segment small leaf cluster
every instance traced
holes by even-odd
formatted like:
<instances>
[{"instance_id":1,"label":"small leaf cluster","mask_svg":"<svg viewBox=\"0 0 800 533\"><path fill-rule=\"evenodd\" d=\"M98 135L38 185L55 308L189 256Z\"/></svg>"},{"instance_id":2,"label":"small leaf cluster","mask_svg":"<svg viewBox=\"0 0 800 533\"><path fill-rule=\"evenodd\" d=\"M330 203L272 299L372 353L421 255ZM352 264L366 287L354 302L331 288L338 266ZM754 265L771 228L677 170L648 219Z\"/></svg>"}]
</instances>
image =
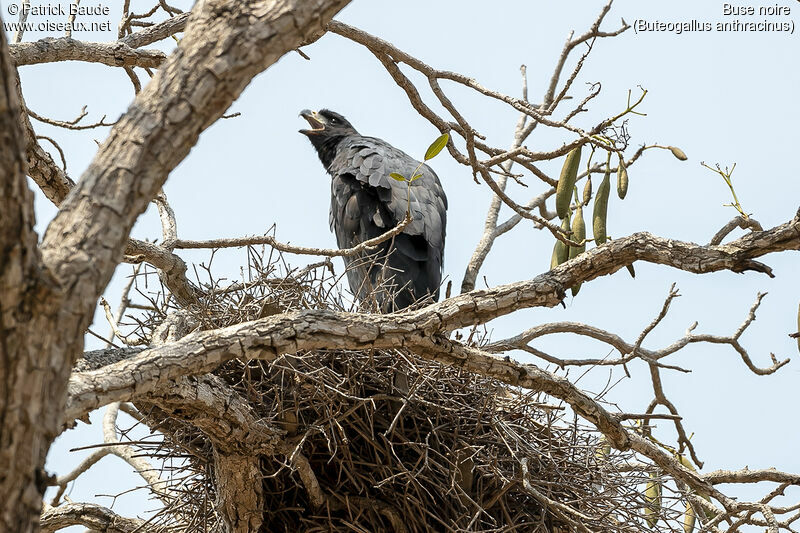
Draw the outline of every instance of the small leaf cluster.
<instances>
[{"instance_id":1,"label":"small leaf cluster","mask_svg":"<svg viewBox=\"0 0 800 533\"><path fill-rule=\"evenodd\" d=\"M422 174L418 172L424 163L432 159L441 152L441 151L447 144L449 140L449 133L444 133L437 138L428 148L425 154L423 163L420 163L414 171L411 178L407 178L402 174L395 172L390 173L390 177L398 181L410 183L422 177Z\"/></svg>"}]
</instances>

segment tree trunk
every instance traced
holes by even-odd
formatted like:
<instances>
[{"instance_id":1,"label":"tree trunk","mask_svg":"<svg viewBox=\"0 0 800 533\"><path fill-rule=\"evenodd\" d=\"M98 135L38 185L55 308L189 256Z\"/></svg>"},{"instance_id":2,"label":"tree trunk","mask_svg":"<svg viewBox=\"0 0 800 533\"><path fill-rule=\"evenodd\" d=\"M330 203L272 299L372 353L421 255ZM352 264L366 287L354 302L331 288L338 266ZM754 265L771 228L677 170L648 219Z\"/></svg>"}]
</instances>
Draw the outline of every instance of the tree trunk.
<instances>
[{"instance_id":1,"label":"tree trunk","mask_svg":"<svg viewBox=\"0 0 800 533\"><path fill-rule=\"evenodd\" d=\"M26 184L23 135L18 122L19 110L15 88L15 74L9 58L5 32L0 32L0 500L3 506L0 515L0 530L26 533L33 530L38 521L45 481L43 466L49 444L55 436L52 432L53 425L42 424L41 414L54 406L63 405L63 387L59 397L55 397L47 385L54 375L53 361L64 357L51 344L46 331L38 329L39 317L52 314L59 300L53 285L43 273L34 226L33 195Z\"/></svg>"}]
</instances>

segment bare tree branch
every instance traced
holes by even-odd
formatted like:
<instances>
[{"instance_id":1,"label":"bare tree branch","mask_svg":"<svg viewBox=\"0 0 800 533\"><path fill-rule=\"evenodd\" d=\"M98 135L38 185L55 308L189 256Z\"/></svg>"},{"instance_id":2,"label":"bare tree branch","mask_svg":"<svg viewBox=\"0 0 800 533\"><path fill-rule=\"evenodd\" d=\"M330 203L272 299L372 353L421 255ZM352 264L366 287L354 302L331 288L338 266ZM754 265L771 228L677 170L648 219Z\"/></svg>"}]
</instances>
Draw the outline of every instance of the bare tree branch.
<instances>
[{"instance_id":1,"label":"bare tree branch","mask_svg":"<svg viewBox=\"0 0 800 533\"><path fill-rule=\"evenodd\" d=\"M709 245L716 245L721 244L722 240L732 231L737 227L743 229L749 229L752 231L763 231L763 228L759 222L754 219L750 218L745 219L743 216L737 216L720 229L712 238Z\"/></svg>"},{"instance_id":2,"label":"bare tree branch","mask_svg":"<svg viewBox=\"0 0 800 533\"><path fill-rule=\"evenodd\" d=\"M245 533L258 530L261 525L264 507L264 497L262 484L255 481L261 476L260 459L261 454L273 454L282 444L281 431L267 425L259 420L248 403L218 377L209 374L195 378L185 377L177 379L169 386L155 391L144 398L144 410L147 411L150 403L177 419L189 422L211 440L214 452L214 472L217 489L217 507L223 511L230 531Z\"/></svg>"},{"instance_id":3,"label":"bare tree branch","mask_svg":"<svg viewBox=\"0 0 800 533\"><path fill-rule=\"evenodd\" d=\"M92 129L100 127L108 127L113 126L113 123L105 123L105 115L97 122L89 124L78 124L88 113L86 111L86 107L85 105L77 118L71 121L61 121L48 118L40 115L28 108L26 111L28 115L38 121L54 126L66 129L79 131L80 130Z\"/></svg>"},{"instance_id":4,"label":"bare tree branch","mask_svg":"<svg viewBox=\"0 0 800 533\"><path fill-rule=\"evenodd\" d=\"M116 431L116 425L119 409L119 402L114 402L107 407L103 420L103 439L110 451L109 453L118 457L130 465L146 483L151 492L165 504L169 504L174 497L169 486L169 480L162 479L156 469L145 459L136 453L132 447L121 443Z\"/></svg>"},{"instance_id":5,"label":"bare tree branch","mask_svg":"<svg viewBox=\"0 0 800 533\"><path fill-rule=\"evenodd\" d=\"M244 455L273 454L280 446L282 432L260 421L248 403L218 377L208 374L194 378L189 377L178 378L167 387L157 389L143 397L145 401L156 405L165 412L172 413L174 417L191 422L194 426L199 428L212 442L217 452L227 455Z\"/></svg>"},{"instance_id":6,"label":"bare tree branch","mask_svg":"<svg viewBox=\"0 0 800 533\"><path fill-rule=\"evenodd\" d=\"M8 55L5 31L0 31L0 451L0 499L4 506L0 514L0 531L25 531L25 526L38 519L40 502L31 494L41 478L47 445L33 444L41 436L41 426L36 414L36 409L51 409L51 405L40 400L42 355L48 349L40 333L31 334L31 323L37 313L49 312L58 300L56 284L41 267L41 258L37 248L33 196L25 181L24 138L18 120L21 108L15 84L15 74Z\"/></svg>"},{"instance_id":7,"label":"bare tree branch","mask_svg":"<svg viewBox=\"0 0 800 533\"><path fill-rule=\"evenodd\" d=\"M71 418L110 400L128 400L162 387L170 380L183 375L208 371L223 361L238 357L248 357L271 361L281 354L313 349L349 347L355 338L360 348L382 348L404 346L427 358L500 380L506 383L545 393L568 403L578 414L596 425L614 447L621 450L632 448L648 457L697 490L701 490L727 504L729 500L696 474L681 465L648 440L636 436L624 428L619 419L607 411L596 401L577 389L571 382L530 365L525 365L450 341L435 335L412 334L406 322L411 314L378 316L365 315L348 318L347 314L315 311L273 317L218 330L194 333L178 342L144 351L132 358L99 370L72 375L67 415Z\"/></svg>"},{"instance_id":8,"label":"bare tree branch","mask_svg":"<svg viewBox=\"0 0 800 533\"><path fill-rule=\"evenodd\" d=\"M703 474L704 479L713 484L740 483L757 483L766 481L778 483L783 483L800 486L800 475L781 472L773 468L758 470L750 470L746 468L738 471L719 470Z\"/></svg>"},{"instance_id":9,"label":"bare tree branch","mask_svg":"<svg viewBox=\"0 0 800 533\"><path fill-rule=\"evenodd\" d=\"M186 12L170 18L163 22L148 27L120 38L119 41L132 48L139 48L160 41L184 30L190 16L190 12Z\"/></svg>"},{"instance_id":10,"label":"bare tree branch","mask_svg":"<svg viewBox=\"0 0 800 533\"><path fill-rule=\"evenodd\" d=\"M524 308L557 305L563 298L568 287L615 271L636 259L663 264L691 272L704 273L722 270L740 271L750 269L764 271L765 266L756 268L752 259L770 252L800 248L800 216L791 221L767 231L749 235L723 246L711 247L664 239L643 232L607 243L531 280L463 294L416 311L379 316L313 311L287 313L217 331L216 337L208 332L197 333L171 347L149 350L137 357L162 361L151 377L157 382L137 384L150 390L164 380L191 373L205 372L226 358L241 355L252 346L270 353L262 355L269 360L278 354L307 349L419 346L419 338L488 321ZM129 399L115 395L114 388L127 389L131 384L109 385L103 376L87 374L81 377L73 376L67 417L71 419L108 402ZM226 335L243 335L249 339L246 345L223 340ZM183 352L193 353L198 350L209 352L194 363ZM191 346L177 346L190 338L194 340ZM149 377L143 371L138 379L146 383ZM174 375L166 370L174 364Z\"/></svg>"},{"instance_id":11,"label":"bare tree branch","mask_svg":"<svg viewBox=\"0 0 800 533\"><path fill-rule=\"evenodd\" d=\"M24 34L25 28L25 23L27 20L28 15L30 11L30 0L22 0L20 7L19 19L19 24L18 28L13 36L12 43L16 44L21 42Z\"/></svg>"},{"instance_id":12,"label":"bare tree branch","mask_svg":"<svg viewBox=\"0 0 800 533\"><path fill-rule=\"evenodd\" d=\"M182 240L166 241L164 246L182 249L214 248L237 247L264 244L268 245L277 250L284 252L302 255L318 255L332 257L351 257L366 251L371 251L379 244L399 235L411 221L411 218L407 215L397 226L376 237L363 242L351 248L337 249L326 249L296 246L278 242L272 236L257 236L237 238L227 238L202 241Z\"/></svg>"},{"instance_id":13,"label":"bare tree branch","mask_svg":"<svg viewBox=\"0 0 800 533\"><path fill-rule=\"evenodd\" d=\"M15 68L13 74L17 98L20 104L18 116L19 124L21 125L26 146L25 152L27 163L26 172L40 188L47 198L58 207L75 184L73 180L53 160L49 153L45 151L37 141L37 137L30 122L23 96L19 76Z\"/></svg>"},{"instance_id":14,"label":"bare tree branch","mask_svg":"<svg viewBox=\"0 0 800 533\"><path fill-rule=\"evenodd\" d=\"M42 533L51 533L70 526L81 525L89 528L93 531L101 531L105 533L133 533L141 531L145 523L143 520L127 518L121 516L104 507L95 504L83 503L70 503L55 507L48 507L42 515L40 523Z\"/></svg>"},{"instance_id":15,"label":"bare tree branch","mask_svg":"<svg viewBox=\"0 0 800 533\"><path fill-rule=\"evenodd\" d=\"M770 375L788 363L789 359L775 361L773 356L773 364L767 367L759 367L754 364L751 357L738 341L739 337L755 318L755 311L760 304L763 294L759 294L746 319L733 335L725 336L694 333L696 323L688 329L685 335L668 346L654 350L646 349L639 345L628 343L615 334L587 324L572 322L561 322L544 324L532 327L513 337L491 343L483 348L493 354L513 349L520 349L539 357L551 364L555 364L562 368L573 366L622 366L634 359L640 358L661 368L671 368L667 365L658 363L664 358L675 353L690 344L705 342L713 344L729 344L739 354L747 367L756 375ZM605 358L565 359L552 356L532 347L527 344L536 338L559 333L571 333L592 338L610 345L622 355L617 358Z\"/></svg>"},{"instance_id":16,"label":"bare tree branch","mask_svg":"<svg viewBox=\"0 0 800 533\"><path fill-rule=\"evenodd\" d=\"M150 67L154 68L160 66L166 58L164 52L157 50L139 50L121 42L113 43L102 43L78 41L68 37L56 39L44 39L39 41L16 44L10 47L11 58L16 66L30 65L63 61L79 61L97 63L115 67Z\"/></svg>"},{"instance_id":17,"label":"bare tree branch","mask_svg":"<svg viewBox=\"0 0 800 533\"><path fill-rule=\"evenodd\" d=\"M178 256L170 252L167 248L135 239L129 239L125 251L125 261L133 263L148 262L158 269L160 278L164 284L182 305L188 305L195 302L201 293L199 289L189 281L186 275L187 267L185 262Z\"/></svg>"}]
</instances>

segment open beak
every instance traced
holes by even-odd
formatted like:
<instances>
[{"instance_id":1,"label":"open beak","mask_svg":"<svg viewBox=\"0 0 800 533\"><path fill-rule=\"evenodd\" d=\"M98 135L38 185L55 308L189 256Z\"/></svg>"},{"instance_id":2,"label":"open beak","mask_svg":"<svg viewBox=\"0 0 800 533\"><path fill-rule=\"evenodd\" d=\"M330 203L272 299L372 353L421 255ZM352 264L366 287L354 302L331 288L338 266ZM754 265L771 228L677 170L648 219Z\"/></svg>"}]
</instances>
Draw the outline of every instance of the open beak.
<instances>
[{"instance_id":1,"label":"open beak","mask_svg":"<svg viewBox=\"0 0 800 533\"><path fill-rule=\"evenodd\" d=\"M325 125L318 113L306 109L300 112L300 116L304 118L308 122L311 127L310 129L300 129L299 132L305 135L309 135L321 133L325 129Z\"/></svg>"}]
</instances>

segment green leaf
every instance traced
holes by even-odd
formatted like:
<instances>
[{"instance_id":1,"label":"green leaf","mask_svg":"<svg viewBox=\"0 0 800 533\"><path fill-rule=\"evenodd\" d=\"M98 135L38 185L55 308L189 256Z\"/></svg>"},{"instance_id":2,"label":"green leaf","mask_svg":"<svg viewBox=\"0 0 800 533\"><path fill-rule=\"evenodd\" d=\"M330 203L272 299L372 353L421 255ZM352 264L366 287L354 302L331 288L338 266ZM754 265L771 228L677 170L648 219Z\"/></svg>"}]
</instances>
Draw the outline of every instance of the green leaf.
<instances>
[{"instance_id":1,"label":"green leaf","mask_svg":"<svg viewBox=\"0 0 800 533\"><path fill-rule=\"evenodd\" d=\"M407 181L405 177L403 175L396 173L392 172L391 174L390 172L390 177L398 181L402 181L403 182Z\"/></svg>"},{"instance_id":2,"label":"green leaf","mask_svg":"<svg viewBox=\"0 0 800 533\"><path fill-rule=\"evenodd\" d=\"M412 182L422 177L422 174L418 174L414 176L409 180Z\"/></svg>"},{"instance_id":3,"label":"green leaf","mask_svg":"<svg viewBox=\"0 0 800 533\"><path fill-rule=\"evenodd\" d=\"M445 133L440 136L430 145L425 154L424 160L427 161L438 155L441 150L447 145L449 138L449 134Z\"/></svg>"}]
</instances>

